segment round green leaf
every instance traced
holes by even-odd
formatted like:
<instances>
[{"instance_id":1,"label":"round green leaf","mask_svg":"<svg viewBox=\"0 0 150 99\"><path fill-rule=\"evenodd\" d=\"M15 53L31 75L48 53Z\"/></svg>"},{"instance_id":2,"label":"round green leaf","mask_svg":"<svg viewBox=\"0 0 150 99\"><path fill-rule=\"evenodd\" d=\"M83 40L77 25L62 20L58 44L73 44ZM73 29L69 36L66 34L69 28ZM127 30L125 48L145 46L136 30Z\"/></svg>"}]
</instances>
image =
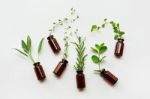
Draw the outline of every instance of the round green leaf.
<instances>
[{"instance_id":1,"label":"round green leaf","mask_svg":"<svg viewBox=\"0 0 150 99\"><path fill-rule=\"evenodd\" d=\"M94 54L91 58L94 63L98 64L100 61L99 57L98 57L95 55Z\"/></svg>"}]
</instances>

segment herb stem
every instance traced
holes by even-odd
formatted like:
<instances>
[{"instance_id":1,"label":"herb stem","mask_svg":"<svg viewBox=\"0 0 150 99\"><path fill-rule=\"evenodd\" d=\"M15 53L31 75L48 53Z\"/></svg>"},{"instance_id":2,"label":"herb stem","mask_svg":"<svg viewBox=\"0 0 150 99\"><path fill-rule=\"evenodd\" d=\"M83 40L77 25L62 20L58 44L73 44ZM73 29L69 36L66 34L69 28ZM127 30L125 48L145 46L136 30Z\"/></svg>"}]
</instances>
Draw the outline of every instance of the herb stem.
<instances>
[{"instance_id":1,"label":"herb stem","mask_svg":"<svg viewBox=\"0 0 150 99\"><path fill-rule=\"evenodd\" d=\"M28 55L30 59L32 62L32 63L36 63L35 62L31 54Z\"/></svg>"},{"instance_id":2,"label":"herb stem","mask_svg":"<svg viewBox=\"0 0 150 99\"><path fill-rule=\"evenodd\" d=\"M99 71L101 71L100 62L99 62L98 66L99 64ZM100 60L100 53L98 56Z\"/></svg>"}]
</instances>

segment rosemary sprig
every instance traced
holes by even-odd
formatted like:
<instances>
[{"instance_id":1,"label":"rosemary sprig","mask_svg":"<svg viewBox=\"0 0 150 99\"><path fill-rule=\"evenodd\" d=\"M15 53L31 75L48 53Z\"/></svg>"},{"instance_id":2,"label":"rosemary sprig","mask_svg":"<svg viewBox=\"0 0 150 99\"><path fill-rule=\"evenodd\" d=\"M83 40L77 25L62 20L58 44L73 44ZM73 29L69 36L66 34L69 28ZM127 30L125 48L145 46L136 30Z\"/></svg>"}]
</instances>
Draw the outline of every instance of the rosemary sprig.
<instances>
[{"instance_id":1,"label":"rosemary sprig","mask_svg":"<svg viewBox=\"0 0 150 99\"><path fill-rule=\"evenodd\" d=\"M30 36L28 36L27 39L26 43L23 39L21 42L22 50L15 48L14 49L23 55L27 57L31 60L32 63L35 63L35 60L33 59L32 52L32 42ZM41 51L44 38L42 38L39 44L38 49L38 58Z\"/></svg>"},{"instance_id":2,"label":"rosemary sprig","mask_svg":"<svg viewBox=\"0 0 150 99\"><path fill-rule=\"evenodd\" d=\"M73 43L75 46L75 47L77 54L77 59L76 63L74 67L75 67L76 71L83 71L83 70L85 66L85 62L87 55L86 53L85 55L85 48L86 50L85 45L85 39L81 38L83 37L77 36L77 40L79 40L77 42L73 42Z\"/></svg>"},{"instance_id":3,"label":"rosemary sprig","mask_svg":"<svg viewBox=\"0 0 150 99\"><path fill-rule=\"evenodd\" d=\"M93 63L98 64L99 68L98 70L95 70L96 72L101 73L103 69L100 68L100 65L103 61L106 56L101 56L105 51L106 53L107 47L107 45L106 47L104 43L100 44L95 44L95 47L91 47L92 51L93 51L94 55L93 54L91 58L93 62Z\"/></svg>"}]
</instances>

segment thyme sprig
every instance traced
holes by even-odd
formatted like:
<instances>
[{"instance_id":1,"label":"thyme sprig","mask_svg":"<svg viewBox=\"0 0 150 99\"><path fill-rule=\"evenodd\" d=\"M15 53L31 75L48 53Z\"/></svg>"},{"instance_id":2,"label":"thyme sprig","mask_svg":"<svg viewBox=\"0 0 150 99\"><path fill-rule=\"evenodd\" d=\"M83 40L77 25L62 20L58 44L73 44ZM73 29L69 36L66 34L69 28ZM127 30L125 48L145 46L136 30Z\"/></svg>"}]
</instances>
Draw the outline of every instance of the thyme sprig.
<instances>
[{"instance_id":1,"label":"thyme sprig","mask_svg":"<svg viewBox=\"0 0 150 99\"><path fill-rule=\"evenodd\" d=\"M31 60L32 64L33 63L37 62L33 59L32 52L32 42L30 36L28 36L27 39L26 43L23 39L21 42L22 50L15 48L13 48L21 54L27 57ZM38 54L38 59L36 60L39 60L39 55L41 52L44 39L43 37L40 41L40 43L39 43L37 52Z\"/></svg>"},{"instance_id":2,"label":"thyme sprig","mask_svg":"<svg viewBox=\"0 0 150 99\"><path fill-rule=\"evenodd\" d=\"M68 54L69 44L69 40L72 33L67 31L72 28L69 26L67 29L66 27L66 32L63 34L65 34L64 41L64 49L63 58L66 59L68 58Z\"/></svg>"}]
</instances>

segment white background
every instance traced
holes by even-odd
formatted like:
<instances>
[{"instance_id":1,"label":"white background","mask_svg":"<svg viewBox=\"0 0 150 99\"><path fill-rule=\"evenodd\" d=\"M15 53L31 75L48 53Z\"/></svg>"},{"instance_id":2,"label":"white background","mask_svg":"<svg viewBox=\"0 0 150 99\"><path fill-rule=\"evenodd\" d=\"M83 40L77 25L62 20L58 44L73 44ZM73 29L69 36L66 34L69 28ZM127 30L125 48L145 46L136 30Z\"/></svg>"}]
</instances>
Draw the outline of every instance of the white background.
<instances>
[{"instance_id":1,"label":"white background","mask_svg":"<svg viewBox=\"0 0 150 99\"><path fill-rule=\"evenodd\" d=\"M150 31L149 27L150 21L150 15L149 11L150 7L150 0L0 0L0 59L0 99L150 99L150 54ZM58 19L64 17L69 14L69 9L72 7L76 8L77 12L79 13L80 17L79 21L74 24L74 27L79 29L81 35L86 36L86 44L88 57L86 63L86 67L84 72L86 77L86 84L87 86L85 90L81 92L76 88L76 81L75 79L76 73L73 67L76 58L75 55L74 46L70 46L69 57L69 64L66 70L61 79L57 79L52 72L56 65L61 60L63 51L57 56L53 54L46 40L45 40L42 54L41 55L40 60L43 67L47 76L47 80L43 83L40 83L36 78L33 67L29 60L28 60L21 55L11 49L17 46L17 48L21 47L19 42L23 39L26 39L27 35L30 35L32 37L34 48L34 55L36 55L36 50L37 42L43 37L48 37L48 30L52 23ZM111 86L103 80L100 76L93 73L94 69L99 68L94 64L92 63L90 58L92 54L89 48L96 43L100 43L105 42L109 49L105 54L107 57L104 64L101 65L116 75L119 79L118 83L114 86ZM113 33L112 28L108 26L105 30L99 31L101 32L90 33L90 28L92 24L101 24L103 18L113 19L117 21L121 24L121 29L126 32L125 37L125 48L123 57L120 59L115 58L113 54L114 50L115 41L113 39ZM57 30L54 34L63 49L63 32Z\"/></svg>"}]
</instances>

